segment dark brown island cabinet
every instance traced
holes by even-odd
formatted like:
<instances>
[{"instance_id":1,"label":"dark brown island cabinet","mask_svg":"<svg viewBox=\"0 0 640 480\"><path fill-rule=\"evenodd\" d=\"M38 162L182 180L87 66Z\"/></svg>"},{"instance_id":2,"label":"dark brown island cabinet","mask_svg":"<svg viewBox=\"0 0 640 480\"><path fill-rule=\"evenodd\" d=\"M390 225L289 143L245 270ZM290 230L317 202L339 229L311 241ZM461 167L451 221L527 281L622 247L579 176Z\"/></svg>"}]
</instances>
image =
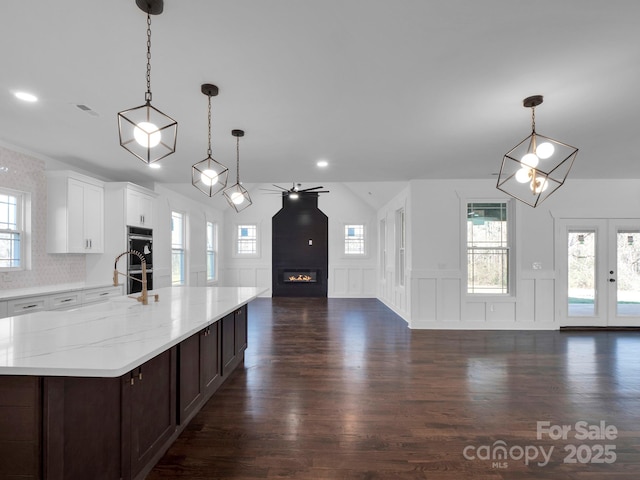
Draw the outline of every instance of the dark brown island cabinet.
<instances>
[{"instance_id":1,"label":"dark brown island cabinet","mask_svg":"<svg viewBox=\"0 0 640 480\"><path fill-rule=\"evenodd\" d=\"M244 360L244 353L247 347L247 304L118 378L10 376L0 376L0 479L93 480L137 480L145 477L189 422L222 384Z\"/></svg>"}]
</instances>

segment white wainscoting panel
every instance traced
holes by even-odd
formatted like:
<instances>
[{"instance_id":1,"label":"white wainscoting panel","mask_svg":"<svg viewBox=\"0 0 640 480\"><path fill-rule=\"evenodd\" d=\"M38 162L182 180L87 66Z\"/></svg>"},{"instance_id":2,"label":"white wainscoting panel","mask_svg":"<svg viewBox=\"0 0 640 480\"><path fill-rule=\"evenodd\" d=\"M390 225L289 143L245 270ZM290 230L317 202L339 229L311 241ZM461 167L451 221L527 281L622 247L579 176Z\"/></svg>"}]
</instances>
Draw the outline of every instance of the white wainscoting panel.
<instances>
[{"instance_id":1,"label":"white wainscoting panel","mask_svg":"<svg viewBox=\"0 0 640 480\"><path fill-rule=\"evenodd\" d=\"M462 272L455 270L422 270L412 272L411 282L412 286L411 294L412 300L411 316L408 321L411 328L420 329L558 329L557 323L554 319L554 295L555 281L552 272L523 272L523 277L517 281L517 297L480 297L476 299L464 296ZM396 289L391 292L396 303L390 302L388 296L380 299L402 316L402 297L400 290ZM379 283L379 291L384 294L388 293L383 282Z\"/></svg>"},{"instance_id":2,"label":"white wainscoting panel","mask_svg":"<svg viewBox=\"0 0 640 480\"><path fill-rule=\"evenodd\" d=\"M376 296L375 288L377 275L375 268L356 266L343 266L331 268L329 275L328 290L328 297L365 298L371 298Z\"/></svg>"}]
</instances>

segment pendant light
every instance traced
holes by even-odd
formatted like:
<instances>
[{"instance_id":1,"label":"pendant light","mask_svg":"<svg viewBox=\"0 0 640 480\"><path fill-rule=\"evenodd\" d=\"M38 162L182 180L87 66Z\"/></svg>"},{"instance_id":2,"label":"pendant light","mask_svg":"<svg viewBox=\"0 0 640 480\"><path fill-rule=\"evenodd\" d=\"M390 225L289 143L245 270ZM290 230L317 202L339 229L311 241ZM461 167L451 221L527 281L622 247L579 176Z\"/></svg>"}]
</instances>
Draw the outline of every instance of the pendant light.
<instances>
[{"instance_id":1,"label":"pendant light","mask_svg":"<svg viewBox=\"0 0 640 480\"><path fill-rule=\"evenodd\" d=\"M118 112L118 120L120 145L145 163L149 164L157 161L175 152L177 131L177 122L151 105L152 95L150 86L151 76L151 15L157 15L163 12L163 0L136 0L136 4L143 12L147 13L147 59L146 74L147 90L145 94L145 104L138 107Z\"/></svg>"},{"instance_id":2,"label":"pendant light","mask_svg":"<svg viewBox=\"0 0 640 480\"><path fill-rule=\"evenodd\" d=\"M229 169L212 158L211 137L211 96L218 96L218 87L211 84L203 84L200 91L208 97L208 143L207 158L193 165L192 166L192 184L201 191L210 197L217 193L226 187Z\"/></svg>"},{"instance_id":3,"label":"pendant light","mask_svg":"<svg viewBox=\"0 0 640 480\"><path fill-rule=\"evenodd\" d=\"M252 204L250 196L247 190L240 184L239 167L239 141L240 137L243 137L245 132L242 130L232 130L232 135L236 137L237 168L237 180L235 184L223 191L223 193L227 200L230 206L234 208L238 213Z\"/></svg>"},{"instance_id":4,"label":"pendant light","mask_svg":"<svg viewBox=\"0 0 640 480\"><path fill-rule=\"evenodd\" d=\"M515 147L504 155L497 185L498 189L519 200L533 207L538 205L563 185L578 153L578 149L569 145L539 134L535 131L535 108L543 102L541 94L523 99L523 106L532 110L532 133Z\"/></svg>"}]
</instances>

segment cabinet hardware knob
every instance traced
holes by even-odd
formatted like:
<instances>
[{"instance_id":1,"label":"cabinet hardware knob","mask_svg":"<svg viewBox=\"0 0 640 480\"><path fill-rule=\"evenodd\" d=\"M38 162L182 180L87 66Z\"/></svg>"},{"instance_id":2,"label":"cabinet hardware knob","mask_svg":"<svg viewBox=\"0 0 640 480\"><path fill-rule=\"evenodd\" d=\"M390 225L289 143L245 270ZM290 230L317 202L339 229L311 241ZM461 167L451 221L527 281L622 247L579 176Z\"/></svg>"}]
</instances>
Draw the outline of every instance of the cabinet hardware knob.
<instances>
[{"instance_id":1,"label":"cabinet hardware knob","mask_svg":"<svg viewBox=\"0 0 640 480\"><path fill-rule=\"evenodd\" d=\"M142 380L143 376L142 377L142 372L139 372L138 377L139 380Z\"/></svg>"},{"instance_id":2,"label":"cabinet hardware knob","mask_svg":"<svg viewBox=\"0 0 640 480\"><path fill-rule=\"evenodd\" d=\"M133 386L135 382L135 378L133 377L131 377L130 381L130 385Z\"/></svg>"}]
</instances>

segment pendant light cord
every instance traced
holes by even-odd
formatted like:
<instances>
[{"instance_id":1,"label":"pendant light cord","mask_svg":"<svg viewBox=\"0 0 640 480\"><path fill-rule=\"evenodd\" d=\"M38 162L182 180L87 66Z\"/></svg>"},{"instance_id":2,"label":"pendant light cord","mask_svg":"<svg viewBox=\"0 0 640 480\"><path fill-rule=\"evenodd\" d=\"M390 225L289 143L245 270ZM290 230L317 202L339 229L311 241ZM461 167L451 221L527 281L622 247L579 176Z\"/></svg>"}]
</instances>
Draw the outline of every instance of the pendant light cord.
<instances>
[{"instance_id":1,"label":"pendant light cord","mask_svg":"<svg viewBox=\"0 0 640 480\"><path fill-rule=\"evenodd\" d=\"M532 133L535 133L535 107L532 107Z\"/></svg>"},{"instance_id":2,"label":"pendant light cord","mask_svg":"<svg viewBox=\"0 0 640 480\"><path fill-rule=\"evenodd\" d=\"M151 76L151 17L149 12L147 15L147 60L146 73L147 91L145 95L145 99L149 104L152 99L151 88L150 90Z\"/></svg>"},{"instance_id":3,"label":"pendant light cord","mask_svg":"<svg viewBox=\"0 0 640 480\"><path fill-rule=\"evenodd\" d=\"M211 141L211 95L208 95L208 148L207 152L209 158L212 154Z\"/></svg>"},{"instance_id":4,"label":"pendant light cord","mask_svg":"<svg viewBox=\"0 0 640 480\"><path fill-rule=\"evenodd\" d=\"M240 185L239 176L239 137L236 137L237 143L237 149L236 147L237 153L237 184Z\"/></svg>"}]
</instances>

